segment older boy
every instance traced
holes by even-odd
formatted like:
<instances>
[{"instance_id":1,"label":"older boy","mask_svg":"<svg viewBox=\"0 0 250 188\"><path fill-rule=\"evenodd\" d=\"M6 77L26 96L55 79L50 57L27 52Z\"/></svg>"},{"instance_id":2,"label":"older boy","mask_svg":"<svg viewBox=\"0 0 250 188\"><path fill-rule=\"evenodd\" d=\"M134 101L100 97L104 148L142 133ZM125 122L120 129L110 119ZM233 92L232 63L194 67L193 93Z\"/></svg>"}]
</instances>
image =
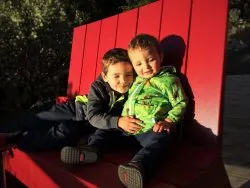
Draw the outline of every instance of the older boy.
<instances>
[{"instance_id":1,"label":"older boy","mask_svg":"<svg viewBox=\"0 0 250 188\"><path fill-rule=\"evenodd\" d=\"M127 92L132 83L134 78L133 73L133 68L127 54L127 51L123 49L117 48L108 51L103 58L104 65L103 70L103 76L100 76L92 85L88 99L84 96L77 96L76 99L71 99L66 103L53 106L52 109L40 112L36 114L29 114L21 119L12 124L6 123L6 126L0 126L0 147L3 149L11 145L15 145L21 149L30 151L39 150L46 150L50 149L61 148L66 145L73 145L84 135L94 132L95 128L100 128L108 129L116 125L122 110L123 105L127 97ZM85 119L88 110L89 121ZM91 126L90 123L94 125L95 127ZM88 106L84 103L87 102Z\"/></svg>"},{"instance_id":2,"label":"older boy","mask_svg":"<svg viewBox=\"0 0 250 188\"><path fill-rule=\"evenodd\" d=\"M113 130L120 130L119 126L126 126L126 131L135 130L139 130L141 127L137 124L141 122L131 117L120 117L124 104L127 99L128 91L133 82L134 78L134 71L126 50L118 48L107 51L103 57L102 62L102 71L97 80L92 83L89 91L88 96L87 108L85 112L88 119L91 125L104 131L106 130L110 140L117 140L116 134L113 134ZM64 163L69 164L73 164L90 163L96 161L97 155L87 151L89 150L86 147L84 152L78 148L72 147L64 147L61 152L61 158ZM114 141L108 145L101 145L102 150L108 149L114 145L119 145L119 142ZM94 138L94 140L98 140L98 138ZM88 147L92 150L94 148Z\"/></svg>"}]
</instances>

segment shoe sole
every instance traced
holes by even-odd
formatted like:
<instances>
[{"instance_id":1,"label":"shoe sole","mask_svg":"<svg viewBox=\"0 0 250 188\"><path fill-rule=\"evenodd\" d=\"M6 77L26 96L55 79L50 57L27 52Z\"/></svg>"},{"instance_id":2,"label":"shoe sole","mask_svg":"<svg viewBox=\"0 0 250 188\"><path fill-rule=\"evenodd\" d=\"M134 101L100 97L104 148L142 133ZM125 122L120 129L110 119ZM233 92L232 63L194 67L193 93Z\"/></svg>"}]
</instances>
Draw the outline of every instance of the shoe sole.
<instances>
[{"instance_id":1,"label":"shoe sole","mask_svg":"<svg viewBox=\"0 0 250 188\"><path fill-rule=\"evenodd\" d=\"M121 164L118 168L118 175L121 182L128 188L143 188L143 179L141 174L140 171L133 167L122 165ZM124 177L125 176L127 177Z\"/></svg>"},{"instance_id":2,"label":"shoe sole","mask_svg":"<svg viewBox=\"0 0 250 188\"><path fill-rule=\"evenodd\" d=\"M61 159L65 164L76 165L80 164L93 163L97 161L97 154L93 152L89 151L82 150L76 147L64 147L61 151Z\"/></svg>"}]
</instances>

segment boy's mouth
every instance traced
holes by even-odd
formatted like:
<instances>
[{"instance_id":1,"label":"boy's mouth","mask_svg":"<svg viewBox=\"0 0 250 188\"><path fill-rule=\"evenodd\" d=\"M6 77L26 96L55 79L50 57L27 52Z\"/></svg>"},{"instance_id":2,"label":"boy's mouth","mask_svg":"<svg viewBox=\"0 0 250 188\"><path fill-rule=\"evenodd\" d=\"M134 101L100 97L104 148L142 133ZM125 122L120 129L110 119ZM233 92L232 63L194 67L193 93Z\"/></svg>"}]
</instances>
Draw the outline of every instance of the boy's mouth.
<instances>
[{"instance_id":1,"label":"boy's mouth","mask_svg":"<svg viewBox=\"0 0 250 188\"><path fill-rule=\"evenodd\" d=\"M130 86L126 85L122 85L121 84L120 89L126 89Z\"/></svg>"},{"instance_id":2,"label":"boy's mouth","mask_svg":"<svg viewBox=\"0 0 250 188\"><path fill-rule=\"evenodd\" d=\"M142 74L146 75L149 75L153 73L153 70L147 70L149 71L146 71Z\"/></svg>"},{"instance_id":3,"label":"boy's mouth","mask_svg":"<svg viewBox=\"0 0 250 188\"><path fill-rule=\"evenodd\" d=\"M129 86L120 86L119 89L118 89L120 93L124 93L128 91L129 90Z\"/></svg>"},{"instance_id":4,"label":"boy's mouth","mask_svg":"<svg viewBox=\"0 0 250 188\"><path fill-rule=\"evenodd\" d=\"M129 87L128 85L124 85L124 86L121 87L125 89Z\"/></svg>"}]
</instances>

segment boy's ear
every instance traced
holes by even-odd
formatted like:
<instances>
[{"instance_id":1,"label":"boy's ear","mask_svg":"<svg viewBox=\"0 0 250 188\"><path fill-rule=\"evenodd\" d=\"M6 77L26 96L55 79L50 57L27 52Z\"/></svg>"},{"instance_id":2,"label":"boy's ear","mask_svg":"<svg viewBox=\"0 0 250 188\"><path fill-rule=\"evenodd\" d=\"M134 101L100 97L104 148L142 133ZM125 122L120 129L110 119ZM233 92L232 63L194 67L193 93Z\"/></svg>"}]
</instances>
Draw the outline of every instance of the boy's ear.
<instances>
[{"instance_id":1,"label":"boy's ear","mask_svg":"<svg viewBox=\"0 0 250 188\"><path fill-rule=\"evenodd\" d=\"M101 75L104 81L107 82L107 77L105 73L101 72Z\"/></svg>"}]
</instances>

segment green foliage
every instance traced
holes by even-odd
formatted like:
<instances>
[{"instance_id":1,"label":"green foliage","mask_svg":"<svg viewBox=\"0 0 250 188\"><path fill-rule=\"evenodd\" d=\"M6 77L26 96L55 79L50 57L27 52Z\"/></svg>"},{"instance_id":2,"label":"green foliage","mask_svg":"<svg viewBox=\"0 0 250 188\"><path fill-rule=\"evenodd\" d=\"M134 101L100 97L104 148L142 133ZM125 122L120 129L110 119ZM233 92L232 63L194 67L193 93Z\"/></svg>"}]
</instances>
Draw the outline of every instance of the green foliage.
<instances>
[{"instance_id":1,"label":"green foliage","mask_svg":"<svg viewBox=\"0 0 250 188\"><path fill-rule=\"evenodd\" d=\"M87 12L89 13L92 20L98 20L121 12L122 11L118 8L127 4L125 0L83 0L79 0L77 1L79 9L82 11Z\"/></svg>"},{"instance_id":2,"label":"green foliage","mask_svg":"<svg viewBox=\"0 0 250 188\"><path fill-rule=\"evenodd\" d=\"M116 13L138 7L156 1L154 0L63 0L2 0L0 3L0 94L0 110L9 112L15 110L26 109L38 101L43 101L47 99L54 99L59 95L65 95L67 84L67 79L73 29L76 26L116 14ZM229 27L229 35L230 37L242 31L245 27L249 27L250 11L250 5L249 0L230 0Z\"/></svg>"},{"instance_id":3,"label":"green foliage","mask_svg":"<svg viewBox=\"0 0 250 188\"><path fill-rule=\"evenodd\" d=\"M242 31L243 30L247 27L249 26L250 16L250 11L249 13L250 5L250 4L246 4L248 3L240 5L231 4L232 9L229 9L229 19L228 17L229 25L229 36L230 36Z\"/></svg>"},{"instance_id":4,"label":"green foliage","mask_svg":"<svg viewBox=\"0 0 250 188\"><path fill-rule=\"evenodd\" d=\"M1 55L0 59L1 73L0 81L1 97L1 108L6 111L16 110L22 108L26 108L41 98L55 97L57 95L65 93L67 72L63 71L68 69L68 64L70 55L72 28L76 25L86 22L90 20L89 13L78 10L76 3L71 3L64 4L60 0L19 0L21 1L8 0L0 3L0 19L1 23L0 32L0 47Z\"/></svg>"},{"instance_id":5,"label":"green foliage","mask_svg":"<svg viewBox=\"0 0 250 188\"><path fill-rule=\"evenodd\" d=\"M129 3L127 5L123 6L120 7L122 11L126 11L131 9L139 7L150 3L155 1L157 0L139 0L141 1L131 0L133 1L129 1Z\"/></svg>"},{"instance_id":6,"label":"green foliage","mask_svg":"<svg viewBox=\"0 0 250 188\"><path fill-rule=\"evenodd\" d=\"M250 45L249 41L250 35L249 36L250 22L250 1L248 0L230 0L229 3L229 7L228 28L228 54L232 54L241 50L245 49Z\"/></svg>"},{"instance_id":7,"label":"green foliage","mask_svg":"<svg viewBox=\"0 0 250 188\"><path fill-rule=\"evenodd\" d=\"M4 0L0 2L0 53L1 51L0 60L0 112L3 111L9 112L14 110L16 111L29 108L32 104L50 99L55 99L56 96L66 94L67 80L73 28L76 26L115 14L119 11L119 7L127 3L121 0L66 0L63 1L59 0Z\"/></svg>"}]
</instances>

